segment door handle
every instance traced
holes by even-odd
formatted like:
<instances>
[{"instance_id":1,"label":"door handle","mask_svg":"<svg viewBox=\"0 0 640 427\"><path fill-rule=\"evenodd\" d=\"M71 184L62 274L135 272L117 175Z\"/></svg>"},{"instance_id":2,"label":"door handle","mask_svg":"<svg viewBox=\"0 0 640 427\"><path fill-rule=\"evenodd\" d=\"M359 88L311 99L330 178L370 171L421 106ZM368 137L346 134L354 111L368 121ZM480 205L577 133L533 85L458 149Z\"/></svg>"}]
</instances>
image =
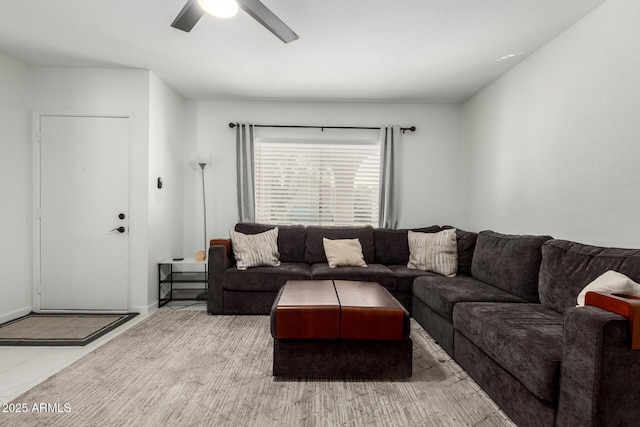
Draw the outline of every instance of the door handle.
<instances>
[{"instance_id":1,"label":"door handle","mask_svg":"<svg viewBox=\"0 0 640 427\"><path fill-rule=\"evenodd\" d=\"M115 228L109 231L110 232L118 231L120 233L124 233L126 231L125 227L121 226L116 228Z\"/></svg>"}]
</instances>

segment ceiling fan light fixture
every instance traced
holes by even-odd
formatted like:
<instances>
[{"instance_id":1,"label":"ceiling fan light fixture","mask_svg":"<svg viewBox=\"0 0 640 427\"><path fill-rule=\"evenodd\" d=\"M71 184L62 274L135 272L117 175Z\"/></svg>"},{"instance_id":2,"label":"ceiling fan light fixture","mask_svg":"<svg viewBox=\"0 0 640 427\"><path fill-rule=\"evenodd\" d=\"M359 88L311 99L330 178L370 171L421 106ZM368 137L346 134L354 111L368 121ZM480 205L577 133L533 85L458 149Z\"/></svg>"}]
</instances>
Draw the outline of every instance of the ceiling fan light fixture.
<instances>
[{"instance_id":1,"label":"ceiling fan light fixture","mask_svg":"<svg viewBox=\"0 0 640 427\"><path fill-rule=\"evenodd\" d=\"M207 13L213 16L220 18L229 18L234 17L237 13L239 8L237 2L234 0L197 0L197 2L202 9Z\"/></svg>"}]
</instances>

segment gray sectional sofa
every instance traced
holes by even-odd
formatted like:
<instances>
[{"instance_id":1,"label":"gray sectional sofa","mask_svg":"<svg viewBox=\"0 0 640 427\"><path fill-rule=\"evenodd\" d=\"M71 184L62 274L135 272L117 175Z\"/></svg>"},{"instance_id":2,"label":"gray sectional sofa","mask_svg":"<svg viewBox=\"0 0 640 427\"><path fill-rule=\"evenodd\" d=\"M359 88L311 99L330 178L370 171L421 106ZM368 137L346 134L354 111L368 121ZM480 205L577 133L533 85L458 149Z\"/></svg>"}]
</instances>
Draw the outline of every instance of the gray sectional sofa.
<instances>
[{"instance_id":1,"label":"gray sectional sofa","mask_svg":"<svg viewBox=\"0 0 640 427\"><path fill-rule=\"evenodd\" d=\"M598 247L553 239L549 236L515 236L486 231L475 233L456 230L459 261L458 276L447 277L406 267L409 256L407 230L389 230L372 228L279 226L278 247L282 264L278 267L257 267L242 271L235 269L233 257L223 246L211 246L209 253L209 278L208 311L213 314L268 314L280 288L289 279L336 279L374 281L381 283L409 310L415 319L478 383L517 425L524 426L633 426L640 417L640 350L630 350L629 323L624 317L593 307L575 307L576 297L583 287L607 270L615 270L640 283L640 251ZM360 238L367 267L328 267L322 245L322 238ZM236 224L236 231L254 235L274 227L258 224ZM415 231L436 232L448 227L431 226Z\"/></svg>"},{"instance_id":2,"label":"gray sectional sofa","mask_svg":"<svg viewBox=\"0 0 640 427\"><path fill-rule=\"evenodd\" d=\"M410 311L412 306L412 290L414 278L425 275L437 276L433 273L407 268L409 250L407 236L408 230L375 229L371 227L323 227L294 225L290 226L279 226L278 243L281 264L277 267L255 267L242 271L235 268L234 254L222 246L210 246L208 261L208 312L212 314L268 314L279 290L289 280L322 279L372 281L380 283L384 287ZM324 252L322 237L333 239L359 239L367 267L344 267L330 268ZM456 229L459 261L459 268L463 273L470 274L471 260L477 234ZM241 223L235 225L235 231L247 234L256 234L272 229L273 225ZM423 232L437 232L449 227L432 226L412 230Z\"/></svg>"}]
</instances>

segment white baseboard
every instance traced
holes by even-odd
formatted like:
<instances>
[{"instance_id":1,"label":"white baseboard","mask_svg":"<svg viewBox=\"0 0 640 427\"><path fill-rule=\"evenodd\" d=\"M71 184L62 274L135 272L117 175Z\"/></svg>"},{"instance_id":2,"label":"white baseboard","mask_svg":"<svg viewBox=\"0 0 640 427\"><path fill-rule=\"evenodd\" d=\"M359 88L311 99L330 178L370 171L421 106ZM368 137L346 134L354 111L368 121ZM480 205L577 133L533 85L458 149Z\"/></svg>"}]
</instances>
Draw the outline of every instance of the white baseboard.
<instances>
[{"instance_id":1,"label":"white baseboard","mask_svg":"<svg viewBox=\"0 0 640 427\"><path fill-rule=\"evenodd\" d=\"M8 313L2 314L0 314L0 324L13 320L26 315L30 313L31 312L33 307L32 306L28 306Z\"/></svg>"},{"instance_id":2,"label":"white baseboard","mask_svg":"<svg viewBox=\"0 0 640 427\"><path fill-rule=\"evenodd\" d=\"M146 306L136 306L132 307L131 312L138 313L142 315L144 315L151 314L157 310L158 310L158 301L156 301Z\"/></svg>"}]
</instances>

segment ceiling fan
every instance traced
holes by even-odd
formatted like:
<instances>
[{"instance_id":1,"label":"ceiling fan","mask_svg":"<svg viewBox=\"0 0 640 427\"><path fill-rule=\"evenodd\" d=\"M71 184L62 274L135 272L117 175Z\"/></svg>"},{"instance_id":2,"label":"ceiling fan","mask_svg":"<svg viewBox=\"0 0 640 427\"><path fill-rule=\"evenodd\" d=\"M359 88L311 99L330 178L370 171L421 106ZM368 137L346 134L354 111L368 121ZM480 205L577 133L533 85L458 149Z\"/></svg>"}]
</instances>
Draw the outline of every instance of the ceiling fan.
<instances>
[{"instance_id":1,"label":"ceiling fan","mask_svg":"<svg viewBox=\"0 0 640 427\"><path fill-rule=\"evenodd\" d=\"M234 16L237 11L238 6L242 9L286 44L299 38L299 36L259 0L236 0L215 0L188 0L171 25L173 27L186 32L189 32L206 12L218 17L229 17ZM209 8L215 7L218 3L229 8L219 14Z\"/></svg>"}]
</instances>

